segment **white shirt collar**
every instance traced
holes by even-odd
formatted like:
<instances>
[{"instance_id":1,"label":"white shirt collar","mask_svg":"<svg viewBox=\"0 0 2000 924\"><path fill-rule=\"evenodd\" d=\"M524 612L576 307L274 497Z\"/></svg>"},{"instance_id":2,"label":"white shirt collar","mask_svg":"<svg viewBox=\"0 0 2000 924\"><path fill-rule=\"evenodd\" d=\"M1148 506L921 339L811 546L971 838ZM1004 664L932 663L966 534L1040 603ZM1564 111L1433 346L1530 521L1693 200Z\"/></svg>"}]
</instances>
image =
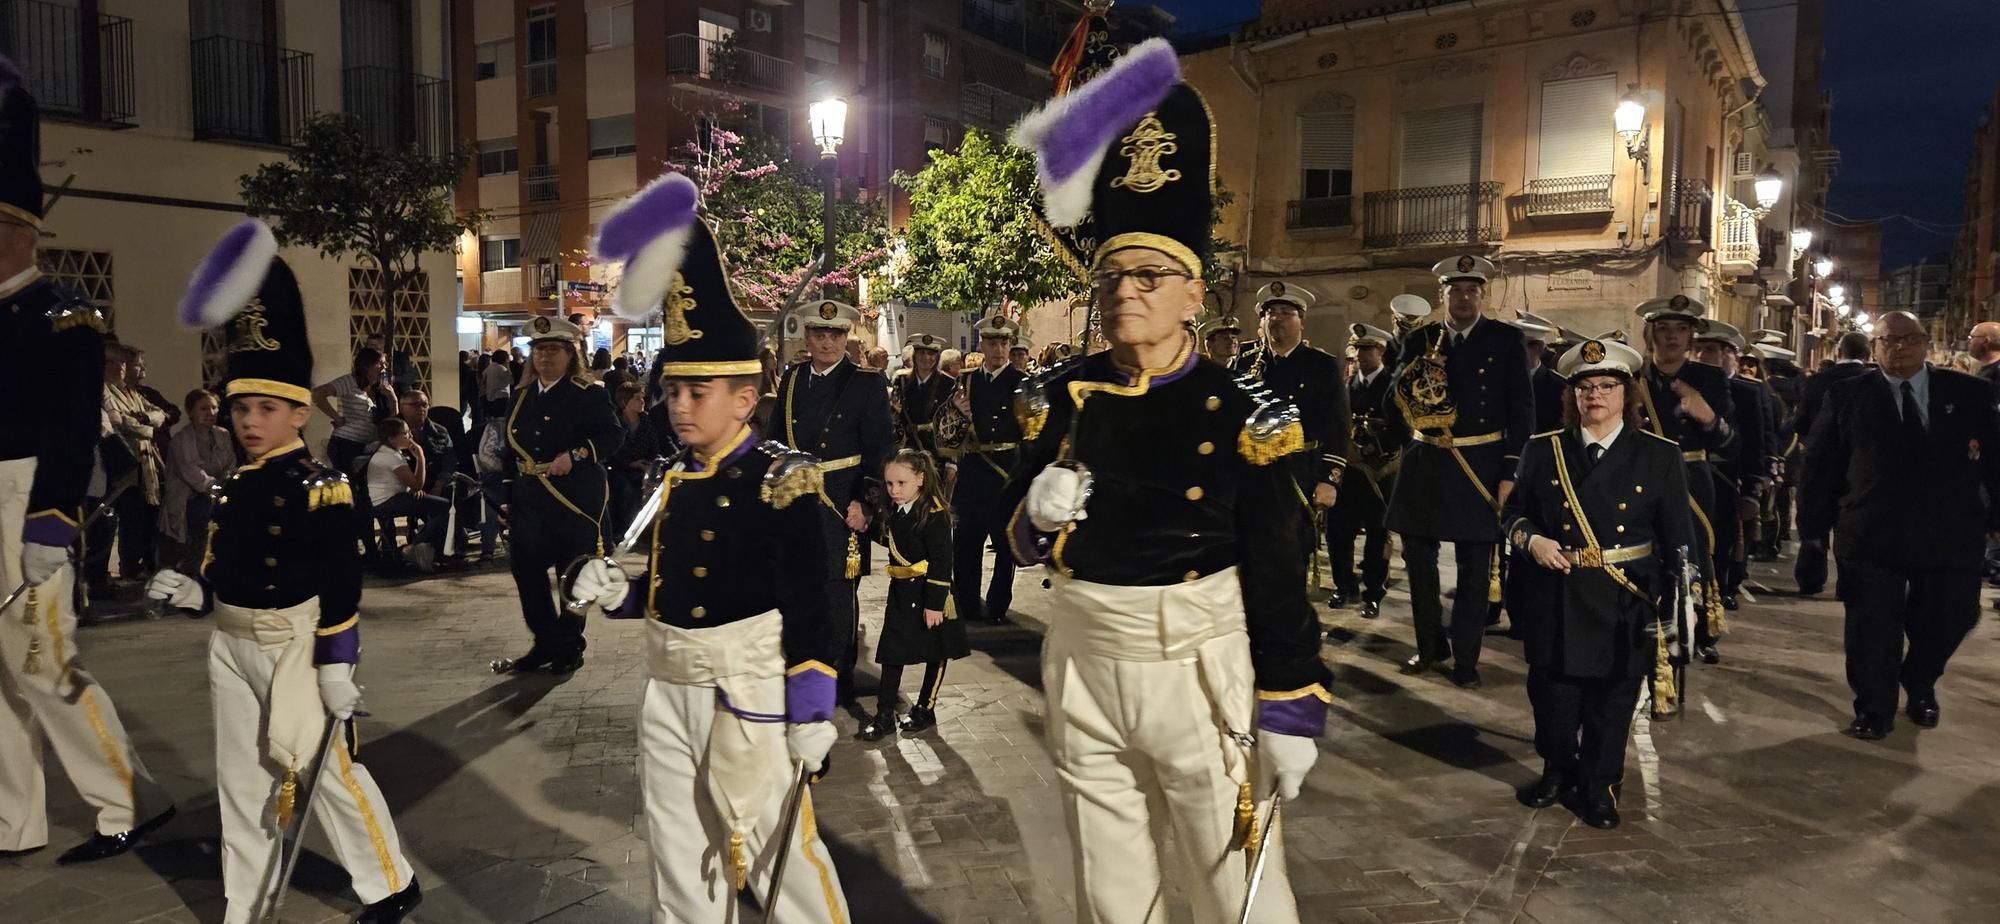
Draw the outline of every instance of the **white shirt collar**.
<instances>
[{"instance_id":1,"label":"white shirt collar","mask_svg":"<svg viewBox=\"0 0 2000 924\"><path fill-rule=\"evenodd\" d=\"M1624 423L1622 419L1615 423L1613 428L1603 437L1599 439L1591 438L1587 430L1579 429L1580 436L1582 436L1586 447L1593 445L1602 446L1607 452L1624 430Z\"/></svg>"},{"instance_id":2,"label":"white shirt collar","mask_svg":"<svg viewBox=\"0 0 2000 924\"><path fill-rule=\"evenodd\" d=\"M897 505L898 512L905 514L909 514L917 501L913 499L912 501L907 502Z\"/></svg>"},{"instance_id":3,"label":"white shirt collar","mask_svg":"<svg viewBox=\"0 0 2000 924\"><path fill-rule=\"evenodd\" d=\"M36 277L40 272L37 266L31 265L4 281L0 283L0 292L12 292L24 287Z\"/></svg>"},{"instance_id":4,"label":"white shirt collar","mask_svg":"<svg viewBox=\"0 0 2000 924\"><path fill-rule=\"evenodd\" d=\"M1381 373L1387 366L1383 365L1372 372L1361 372L1357 369L1356 376L1360 383L1365 386L1371 384L1375 377Z\"/></svg>"},{"instance_id":5,"label":"white shirt collar","mask_svg":"<svg viewBox=\"0 0 2000 924\"><path fill-rule=\"evenodd\" d=\"M809 372L816 376L824 376L830 374L847 361L844 355L842 357L822 371L815 368L808 362L807 367Z\"/></svg>"},{"instance_id":6,"label":"white shirt collar","mask_svg":"<svg viewBox=\"0 0 2000 924\"><path fill-rule=\"evenodd\" d=\"M1473 322L1461 330L1453 327L1448 317L1443 323L1449 336L1463 337L1469 335L1483 320L1483 314L1474 318Z\"/></svg>"}]
</instances>

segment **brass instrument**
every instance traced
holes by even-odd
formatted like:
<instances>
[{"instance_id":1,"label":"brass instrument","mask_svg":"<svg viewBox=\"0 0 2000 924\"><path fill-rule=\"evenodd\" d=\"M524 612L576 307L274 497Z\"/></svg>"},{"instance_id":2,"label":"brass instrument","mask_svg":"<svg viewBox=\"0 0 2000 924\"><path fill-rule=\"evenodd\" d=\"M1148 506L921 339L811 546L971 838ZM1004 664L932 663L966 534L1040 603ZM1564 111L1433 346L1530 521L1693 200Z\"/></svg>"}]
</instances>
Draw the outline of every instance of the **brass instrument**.
<instances>
[{"instance_id":1,"label":"brass instrument","mask_svg":"<svg viewBox=\"0 0 2000 924\"><path fill-rule=\"evenodd\" d=\"M1371 410L1356 410L1352 415L1351 441L1356 453L1356 461L1378 477L1382 471L1399 457L1402 448L1388 441L1388 422Z\"/></svg>"},{"instance_id":2,"label":"brass instrument","mask_svg":"<svg viewBox=\"0 0 2000 924\"><path fill-rule=\"evenodd\" d=\"M942 459L955 460L959 458L965 445L972 440L974 430L970 411L959 407L956 398L961 395L966 396L969 404L968 382L975 370L962 371L951 393L936 409L931 420L937 453Z\"/></svg>"}]
</instances>

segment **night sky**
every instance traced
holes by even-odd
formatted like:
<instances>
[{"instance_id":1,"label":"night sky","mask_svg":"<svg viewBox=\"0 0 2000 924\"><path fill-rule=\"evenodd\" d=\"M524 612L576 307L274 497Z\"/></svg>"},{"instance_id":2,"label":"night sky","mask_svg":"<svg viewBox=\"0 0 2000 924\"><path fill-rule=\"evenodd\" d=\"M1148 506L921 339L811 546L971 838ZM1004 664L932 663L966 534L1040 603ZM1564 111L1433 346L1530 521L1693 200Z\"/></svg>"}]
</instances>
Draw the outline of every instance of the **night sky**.
<instances>
[{"instance_id":1,"label":"night sky","mask_svg":"<svg viewBox=\"0 0 2000 924\"><path fill-rule=\"evenodd\" d=\"M1831 187L1829 209L1852 220L1906 215L1948 227L1941 232L1927 231L1903 219L1891 219L1885 226L1884 271L1951 248L1953 229L1961 220L1963 183L1972 132L1986 104L2000 88L2000 2L1984 0L1827 0L1825 58L1821 80L1834 97L1833 142L1842 151L1843 163ZM1154 0L1178 17L1180 30L1194 34L1255 18L1259 0ZM1785 4L1788 0L1738 0L1739 8L1750 11Z\"/></svg>"}]
</instances>

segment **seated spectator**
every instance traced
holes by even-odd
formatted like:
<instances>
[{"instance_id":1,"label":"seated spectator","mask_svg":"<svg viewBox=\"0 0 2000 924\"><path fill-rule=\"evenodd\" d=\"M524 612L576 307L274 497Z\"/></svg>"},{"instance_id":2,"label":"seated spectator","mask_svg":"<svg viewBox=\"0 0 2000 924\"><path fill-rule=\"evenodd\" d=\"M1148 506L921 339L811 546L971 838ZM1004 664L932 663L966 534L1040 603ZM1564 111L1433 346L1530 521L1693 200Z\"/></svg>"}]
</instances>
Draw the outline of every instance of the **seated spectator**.
<instances>
[{"instance_id":1,"label":"seated spectator","mask_svg":"<svg viewBox=\"0 0 2000 924\"><path fill-rule=\"evenodd\" d=\"M499 542L506 524L497 498L502 496L502 485L505 479L505 457L510 450L506 442L507 429L504 418L490 415L481 429L474 460L485 510L481 523L481 549L482 561L495 561L500 555Z\"/></svg>"},{"instance_id":2,"label":"seated spectator","mask_svg":"<svg viewBox=\"0 0 2000 924\"><path fill-rule=\"evenodd\" d=\"M205 389L194 389L183 399L188 422L169 443L166 478L158 524L159 532L167 542L160 557L163 565L188 574L196 573L203 553L212 500L209 492L237 466L235 442L228 431L217 425L219 405L217 395Z\"/></svg>"},{"instance_id":3,"label":"seated spectator","mask_svg":"<svg viewBox=\"0 0 2000 924\"><path fill-rule=\"evenodd\" d=\"M428 395L420 389L413 389L399 395L398 416L408 426L413 440L422 452L424 469L429 479L422 489L430 493L444 495L457 465L457 456L453 437L445 426L434 421L430 415L431 405Z\"/></svg>"},{"instance_id":4,"label":"seated spectator","mask_svg":"<svg viewBox=\"0 0 2000 924\"><path fill-rule=\"evenodd\" d=\"M441 548L450 512L449 500L426 492L427 477L423 450L412 438L408 424L398 416L381 422L378 429L381 444L369 459L366 468L366 483L374 517L380 518L409 516L421 522L420 540L408 549L405 556L423 572L435 571L437 552Z\"/></svg>"}]
</instances>

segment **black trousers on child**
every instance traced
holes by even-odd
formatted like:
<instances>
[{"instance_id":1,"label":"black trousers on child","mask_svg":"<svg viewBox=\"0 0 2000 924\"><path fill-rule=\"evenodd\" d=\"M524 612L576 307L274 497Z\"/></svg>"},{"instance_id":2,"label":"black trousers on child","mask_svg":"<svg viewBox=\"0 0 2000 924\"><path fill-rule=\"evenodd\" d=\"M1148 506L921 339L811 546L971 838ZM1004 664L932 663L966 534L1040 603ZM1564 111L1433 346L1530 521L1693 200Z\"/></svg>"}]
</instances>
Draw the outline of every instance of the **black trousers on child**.
<instances>
[{"instance_id":1,"label":"black trousers on child","mask_svg":"<svg viewBox=\"0 0 2000 924\"><path fill-rule=\"evenodd\" d=\"M883 664L881 668L881 684L878 696L878 714L893 715L900 698L899 690L904 664ZM947 661L940 660L926 663L923 684L912 706L934 712Z\"/></svg>"}]
</instances>

